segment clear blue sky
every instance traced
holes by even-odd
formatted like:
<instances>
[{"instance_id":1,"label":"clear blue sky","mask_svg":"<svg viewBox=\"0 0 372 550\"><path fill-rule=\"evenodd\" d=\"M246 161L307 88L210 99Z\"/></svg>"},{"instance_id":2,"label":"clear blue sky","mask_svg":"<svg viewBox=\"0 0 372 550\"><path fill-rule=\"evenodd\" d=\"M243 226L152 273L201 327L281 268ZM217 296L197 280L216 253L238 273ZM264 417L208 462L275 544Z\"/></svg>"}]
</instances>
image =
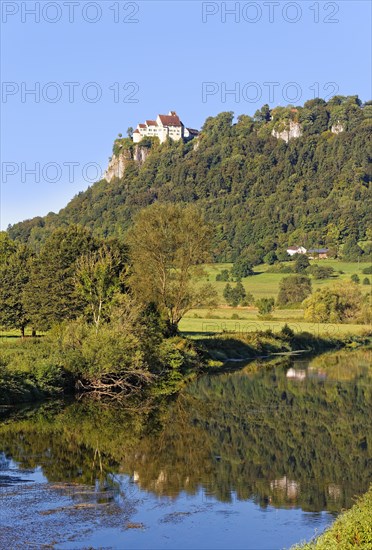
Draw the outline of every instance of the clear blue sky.
<instances>
[{"instance_id":1,"label":"clear blue sky","mask_svg":"<svg viewBox=\"0 0 372 550\"><path fill-rule=\"evenodd\" d=\"M112 142L118 133L160 113L176 110L187 126L200 128L206 118L222 111L251 114L265 103L286 105L294 96L297 105L315 96L358 94L363 101L371 99L371 5L369 1L306 2L231 2L169 1L119 2L114 1L8 2L2 0L2 120L1 143L2 178L1 187L1 226L4 230L9 223L59 210L78 192L87 188L96 175L95 165L105 168L112 149ZM206 89L212 93L202 96L203 85L212 82ZM273 98L269 97L270 87L267 83L275 83ZM40 85L36 96L25 92ZM236 94L223 95L224 87L228 90L235 89ZM102 95L97 102L89 102L98 92ZM40 21L29 11L40 10ZM235 14L224 13L224 4L229 11L237 7ZM36 175L26 171L36 168ZM130 97L138 101L129 104Z\"/></svg>"}]
</instances>

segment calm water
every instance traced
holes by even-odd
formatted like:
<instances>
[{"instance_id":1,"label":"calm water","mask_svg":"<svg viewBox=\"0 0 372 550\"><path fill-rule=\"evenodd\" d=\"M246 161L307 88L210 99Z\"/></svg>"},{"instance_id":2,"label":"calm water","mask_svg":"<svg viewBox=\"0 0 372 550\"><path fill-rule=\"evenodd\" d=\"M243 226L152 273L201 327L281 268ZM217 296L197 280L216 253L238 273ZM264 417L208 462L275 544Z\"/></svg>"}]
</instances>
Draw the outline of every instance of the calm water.
<instances>
[{"instance_id":1,"label":"calm water","mask_svg":"<svg viewBox=\"0 0 372 550\"><path fill-rule=\"evenodd\" d=\"M35 547L48 543L58 548L280 549L318 533L333 521L339 511L352 505L354 496L366 491L371 480L371 353L359 351L330 354L302 360L279 359L268 363L252 363L234 373L201 377L176 398L135 412L125 411L111 405L88 401L44 403L38 407L3 411L0 435L1 548Z\"/></svg>"}]
</instances>

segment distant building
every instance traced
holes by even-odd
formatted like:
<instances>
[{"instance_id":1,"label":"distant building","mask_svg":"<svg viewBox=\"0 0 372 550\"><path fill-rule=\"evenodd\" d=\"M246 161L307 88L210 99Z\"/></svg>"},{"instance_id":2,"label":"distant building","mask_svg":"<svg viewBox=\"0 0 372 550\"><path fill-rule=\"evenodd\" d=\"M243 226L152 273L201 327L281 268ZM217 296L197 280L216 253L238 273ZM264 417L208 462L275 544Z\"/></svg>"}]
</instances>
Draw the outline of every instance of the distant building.
<instances>
[{"instance_id":1,"label":"distant building","mask_svg":"<svg viewBox=\"0 0 372 550\"><path fill-rule=\"evenodd\" d=\"M292 256L296 254L306 254L307 252L306 248L305 248L302 246L292 246L287 248L287 253L291 256Z\"/></svg>"},{"instance_id":2,"label":"distant building","mask_svg":"<svg viewBox=\"0 0 372 550\"><path fill-rule=\"evenodd\" d=\"M176 141L181 140L179 139L189 140L200 135L197 130L185 127L184 125L175 111L170 111L168 115L158 115L156 120L147 120L143 123L138 124L137 128L133 133L133 139L134 143L138 143L145 137L158 137L161 143L165 142L168 137Z\"/></svg>"},{"instance_id":3,"label":"distant building","mask_svg":"<svg viewBox=\"0 0 372 550\"><path fill-rule=\"evenodd\" d=\"M319 248L317 249L310 249L308 250L308 254L313 257L316 257L320 259L326 259L328 256L329 249L325 248Z\"/></svg>"}]
</instances>

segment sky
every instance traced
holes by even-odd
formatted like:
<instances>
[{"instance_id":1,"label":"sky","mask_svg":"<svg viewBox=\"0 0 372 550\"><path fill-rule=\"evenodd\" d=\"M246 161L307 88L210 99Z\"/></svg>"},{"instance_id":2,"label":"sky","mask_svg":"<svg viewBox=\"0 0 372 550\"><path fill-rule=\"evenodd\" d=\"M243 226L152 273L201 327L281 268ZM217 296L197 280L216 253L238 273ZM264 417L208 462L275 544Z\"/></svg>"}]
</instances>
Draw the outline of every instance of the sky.
<instances>
[{"instance_id":1,"label":"sky","mask_svg":"<svg viewBox=\"0 0 372 550\"><path fill-rule=\"evenodd\" d=\"M371 99L371 3L367 1L267 1L227 2L190 0L186 1L77 1L1 1L1 170L0 227L4 230L10 224L63 208L71 198L100 178L112 153L112 144L118 133L126 134L127 128L175 109L186 126L199 129L207 117L226 111L251 115L264 104L276 105L301 104L315 97L329 98L336 94L357 95L364 101Z\"/></svg>"}]
</instances>

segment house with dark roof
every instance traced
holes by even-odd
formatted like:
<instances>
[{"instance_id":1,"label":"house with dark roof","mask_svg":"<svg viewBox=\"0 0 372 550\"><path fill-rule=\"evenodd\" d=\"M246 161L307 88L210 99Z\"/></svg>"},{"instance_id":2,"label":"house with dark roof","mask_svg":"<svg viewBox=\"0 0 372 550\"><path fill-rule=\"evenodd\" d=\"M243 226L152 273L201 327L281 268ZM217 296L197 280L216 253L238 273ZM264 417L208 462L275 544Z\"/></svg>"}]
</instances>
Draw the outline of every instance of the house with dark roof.
<instances>
[{"instance_id":1,"label":"house with dark roof","mask_svg":"<svg viewBox=\"0 0 372 550\"><path fill-rule=\"evenodd\" d=\"M175 111L171 111L166 115L159 114L155 120L146 120L144 125L143 123L138 124L136 129L133 133L133 139L134 143L138 143L145 137L158 137L162 144L168 137L176 141L181 139L188 140L198 136L199 132L197 130L185 127L184 125Z\"/></svg>"},{"instance_id":2,"label":"house with dark roof","mask_svg":"<svg viewBox=\"0 0 372 550\"><path fill-rule=\"evenodd\" d=\"M329 249L325 248L314 248L308 250L308 255L309 253L310 257L316 257L320 259L326 259L328 256Z\"/></svg>"}]
</instances>

